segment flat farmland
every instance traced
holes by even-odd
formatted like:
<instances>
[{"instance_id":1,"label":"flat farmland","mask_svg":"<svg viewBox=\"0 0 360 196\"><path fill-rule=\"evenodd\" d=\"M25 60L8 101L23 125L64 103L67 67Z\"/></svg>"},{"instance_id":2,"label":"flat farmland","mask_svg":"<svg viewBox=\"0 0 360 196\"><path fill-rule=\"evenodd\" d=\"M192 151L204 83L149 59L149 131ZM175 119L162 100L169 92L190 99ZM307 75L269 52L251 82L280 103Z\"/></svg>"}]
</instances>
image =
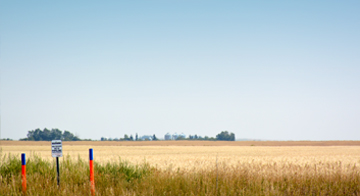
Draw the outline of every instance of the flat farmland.
<instances>
[{"instance_id":1,"label":"flat farmland","mask_svg":"<svg viewBox=\"0 0 360 196\"><path fill-rule=\"evenodd\" d=\"M308 141L246 141L242 142L202 141L146 141L128 142L106 141L80 141L78 142L63 142L63 155L73 159L82 159L87 160L88 156L88 149L93 147L95 160L100 163L115 162L120 160L135 164L141 164L145 162L154 167L165 170L194 170L209 169L215 167L217 161L218 165L225 164L233 167L238 165L247 164L259 165L276 164L278 168L287 165L294 165L301 166L319 164L328 164L341 163L345 171L347 166L356 164L360 165L360 141L320 141L316 142ZM46 160L52 160L51 153L51 142L3 141L1 143L2 153L8 154L9 153L18 156L22 153L26 153L28 158L35 154Z\"/></svg>"},{"instance_id":2,"label":"flat farmland","mask_svg":"<svg viewBox=\"0 0 360 196\"><path fill-rule=\"evenodd\" d=\"M96 195L360 195L360 142L356 141L289 141L285 142L265 141L227 142L187 141L111 142L90 141L72 142L63 142L63 151L64 157L60 158L60 168L61 190L56 186L55 169L55 159L51 157L51 142L36 142L0 141L0 192L6 195L21 195L21 186L20 153L26 153L27 158L28 186L27 195L90 195L89 188L89 177L88 148L94 148Z\"/></svg>"},{"instance_id":3,"label":"flat farmland","mask_svg":"<svg viewBox=\"0 0 360 196\"><path fill-rule=\"evenodd\" d=\"M63 141L63 145L72 145L111 146L360 146L360 141L196 141L181 140L177 141ZM0 146L47 146L51 145L51 141L0 141Z\"/></svg>"}]
</instances>

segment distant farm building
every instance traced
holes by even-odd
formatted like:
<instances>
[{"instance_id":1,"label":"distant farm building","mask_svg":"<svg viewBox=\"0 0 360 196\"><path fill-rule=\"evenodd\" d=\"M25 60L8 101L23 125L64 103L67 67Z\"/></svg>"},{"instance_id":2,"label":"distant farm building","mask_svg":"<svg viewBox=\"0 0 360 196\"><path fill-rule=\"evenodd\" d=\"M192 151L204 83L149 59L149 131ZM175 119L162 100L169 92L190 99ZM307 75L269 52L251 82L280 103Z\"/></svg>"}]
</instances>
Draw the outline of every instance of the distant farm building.
<instances>
[{"instance_id":1,"label":"distant farm building","mask_svg":"<svg viewBox=\"0 0 360 196\"><path fill-rule=\"evenodd\" d=\"M164 139L167 140L176 140L182 138L184 138L185 140L186 136L184 133L178 134L175 132L175 133L171 135L170 133L165 134Z\"/></svg>"},{"instance_id":2,"label":"distant farm building","mask_svg":"<svg viewBox=\"0 0 360 196\"><path fill-rule=\"evenodd\" d=\"M172 134L168 133L166 135L165 133L164 139L167 140L171 140L171 135Z\"/></svg>"},{"instance_id":3,"label":"distant farm building","mask_svg":"<svg viewBox=\"0 0 360 196\"><path fill-rule=\"evenodd\" d=\"M172 140L176 140L178 138L178 134L175 132L172 136Z\"/></svg>"}]
</instances>

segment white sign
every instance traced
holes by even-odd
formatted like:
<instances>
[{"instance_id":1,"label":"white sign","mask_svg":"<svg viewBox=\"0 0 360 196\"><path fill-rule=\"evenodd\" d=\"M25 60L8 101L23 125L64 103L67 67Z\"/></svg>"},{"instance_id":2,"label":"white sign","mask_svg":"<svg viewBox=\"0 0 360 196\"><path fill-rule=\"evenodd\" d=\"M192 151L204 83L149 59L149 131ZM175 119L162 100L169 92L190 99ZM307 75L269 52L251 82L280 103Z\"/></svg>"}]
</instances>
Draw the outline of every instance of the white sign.
<instances>
[{"instance_id":1,"label":"white sign","mask_svg":"<svg viewBox=\"0 0 360 196\"><path fill-rule=\"evenodd\" d=\"M52 140L52 157L60 157L64 156L62 154L62 141L60 140Z\"/></svg>"}]
</instances>

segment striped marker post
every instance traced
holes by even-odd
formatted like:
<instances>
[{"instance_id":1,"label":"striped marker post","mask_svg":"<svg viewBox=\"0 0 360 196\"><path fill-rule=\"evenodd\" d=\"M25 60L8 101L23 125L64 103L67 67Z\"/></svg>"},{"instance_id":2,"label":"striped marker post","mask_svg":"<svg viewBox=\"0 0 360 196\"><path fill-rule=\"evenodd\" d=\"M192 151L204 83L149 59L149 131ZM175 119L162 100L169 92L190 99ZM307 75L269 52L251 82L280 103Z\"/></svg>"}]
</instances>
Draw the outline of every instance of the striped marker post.
<instances>
[{"instance_id":1,"label":"striped marker post","mask_svg":"<svg viewBox=\"0 0 360 196\"><path fill-rule=\"evenodd\" d=\"M90 170L90 179L91 191L91 195L95 196L93 195L95 195L95 185L94 176L93 161L93 149L89 149L89 154Z\"/></svg>"},{"instance_id":2,"label":"striped marker post","mask_svg":"<svg viewBox=\"0 0 360 196\"><path fill-rule=\"evenodd\" d=\"M25 153L23 153L21 154L22 168L22 190L25 195L26 193L26 157Z\"/></svg>"}]
</instances>

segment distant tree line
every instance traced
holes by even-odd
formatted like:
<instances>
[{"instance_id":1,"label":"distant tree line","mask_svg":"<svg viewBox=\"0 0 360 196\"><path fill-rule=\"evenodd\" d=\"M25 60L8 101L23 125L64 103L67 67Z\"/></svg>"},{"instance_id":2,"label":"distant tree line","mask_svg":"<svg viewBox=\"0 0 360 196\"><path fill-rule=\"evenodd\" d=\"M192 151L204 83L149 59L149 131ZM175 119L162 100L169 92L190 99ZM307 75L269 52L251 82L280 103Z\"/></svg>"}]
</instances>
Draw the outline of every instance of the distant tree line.
<instances>
[{"instance_id":1,"label":"distant tree line","mask_svg":"<svg viewBox=\"0 0 360 196\"><path fill-rule=\"evenodd\" d=\"M45 128L42 130L38 128L34 130L28 131L27 137L25 138L19 139L22 141L49 141L53 140L72 141L80 141L81 139L70 132L65 130L64 132L58 129L54 129L48 130L50 129Z\"/></svg>"},{"instance_id":2,"label":"distant tree line","mask_svg":"<svg viewBox=\"0 0 360 196\"><path fill-rule=\"evenodd\" d=\"M217 134L215 138L206 136L203 137L196 134L194 135L190 135L186 138L182 136L179 136L175 139L178 140L195 140L214 141L235 141L235 134L227 131L222 131L221 133ZM138 141L149 140L147 141L153 140L151 141L159 140L154 133L152 136L143 136L139 138L137 133L135 136L135 138L131 135L125 134L123 138L111 138L101 137L101 141Z\"/></svg>"},{"instance_id":3,"label":"distant tree line","mask_svg":"<svg viewBox=\"0 0 360 196\"><path fill-rule=\"evenodd\" d=\"M14 139L8 138L1 138L0 140L11 141Z\"/></svg>"},{"instance_id":4,"label":"distant tree line","mask_svg":"<svg viewBox=\"0 0 360 196\"><path fill-rule=\"evenodd\" d=\"M235 141L235 135L234 133L230 133L227 131L222 131L222 132L216 135L216 139L218 140L225 141Z\"/></svg>"},{"instance_id":5,"label":"distant tree line","mask_svg":"<svg viewBox=\"0 0 360 196\"><path fill-rule=\"evenodd\" d=\"M227 131L222 131L222 132L216 135L216 138L212 137L204 136L204 137L196 135L189 135L189 137L187 138L178 138L178 140L198 140L215 141L235 141L235 135L234 133L230 133Z\"/></svg>"},{"instance_id":6,"label":"distant tree line","mask_svg":"<svg viewBox=\"0 0 360 196\"><path fill-rule=\"evenodd\" d=\"M129 136L128 134L124 134L124 137L122 138L111 138L101 137L101 141L150 141L150 140L154 141L159 140L156 136L154 133L152 136L144 136L140 138L139 138L138 134L135 135L135 139L132 135Z\"/></svg>"}]
</instances>

